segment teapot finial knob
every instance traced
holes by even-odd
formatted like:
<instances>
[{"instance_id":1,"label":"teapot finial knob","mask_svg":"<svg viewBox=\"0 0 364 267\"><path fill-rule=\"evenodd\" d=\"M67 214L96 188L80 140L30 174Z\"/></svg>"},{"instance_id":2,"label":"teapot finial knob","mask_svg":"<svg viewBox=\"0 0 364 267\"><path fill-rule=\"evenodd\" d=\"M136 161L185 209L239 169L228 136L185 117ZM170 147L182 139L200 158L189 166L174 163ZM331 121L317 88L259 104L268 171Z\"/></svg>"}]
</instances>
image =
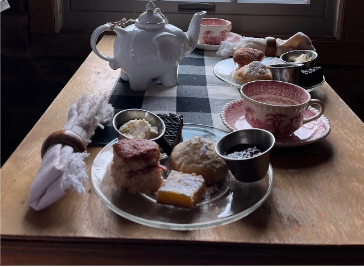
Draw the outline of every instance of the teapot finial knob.
<instances>
[{"instance_id":1,"label":"teapot finial knob","mask_svg":"<svg viewBox=\"0 0 364 267\"><path fill-rule=\"evenodd\" d=\"M155 7L154 3L151 1L150 0L146 6L146 10L149 11L154 11Z\"/></svg>"}]
</instances>

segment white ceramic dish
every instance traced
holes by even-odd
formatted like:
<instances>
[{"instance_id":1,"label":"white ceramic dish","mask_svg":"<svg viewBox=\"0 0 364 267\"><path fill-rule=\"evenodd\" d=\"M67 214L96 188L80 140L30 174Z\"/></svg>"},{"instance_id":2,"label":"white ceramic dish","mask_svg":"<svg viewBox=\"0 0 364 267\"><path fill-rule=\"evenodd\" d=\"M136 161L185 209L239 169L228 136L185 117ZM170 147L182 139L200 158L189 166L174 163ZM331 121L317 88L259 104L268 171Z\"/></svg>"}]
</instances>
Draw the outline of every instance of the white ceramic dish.
<instances>
[{"instance_id":1,"label":"white ceramic dish","mask_svg":"<svg viewBox=\"0 0 364 267\"><path fill-rule=\"evenodd\" d=\"M327 137L331 130L331 127L328 119L323 115L315 120L311 122L304 125L296 131L289 137L281 140L276 139L275 147L293 147L306 145L317 142ZM224 124L228 129L232 131L246 129L251 129L252 127L245 119L243 115L244 105L244 101L241 99L230 102L224 106L220 114L222 120ZM319 112L315 109L310 107L306 112L305 117L310 117Z\"/></svg>"},{"instance_id":2,"label":"white ceramic dish","mask_svg":"<svg viewBox=\"0 0 364 267\"><path fill-rule=\"evenodd\" d=\"M239 88L244 84L235 80L232 75L235 70L237 67L234 63L233 59L232 58L228 58L217 63L214 67L214 73L216 77L225 82L235 87ZM323 77L323 81L320 83L314 86L310 87L301 87L305 89L309 92L313 91L320 87L321 85L325 83L325 77ZM262 63L266 65L269 65L273 58L274 57L265 57Z\"/></svg>"},{"instance_id":3,"label":"white ceramic dish","mask_svg":"<svg viewBox=\"0 0 364 267\"><path fill-rule=\"evenodd\" d=\"M96 157L91 168L91 182L93 189L102 202L110 209L119 215L134 222L152 227L165 229L180 230L191 230L214 227L230 223L238 220L248 215L261 206L272 191L274 177L271 165L266 175L262 180L252 183L243 183L238 181L229 173L224 183L211 185L207 187L205 198L198 204L196 208L189 210L177 208L156 203L154 196L142 194L130 194L117 188L110 174L110 166L113 156L112 145L117 142L117 138L103 148ZM207 126L190 124L185 124L182 131L183 139L187 141L190 137L197 136L201 136L216 142L222 137L226 135L226 131ZM166 157L160 162L168 167L168 158Z\"/></svg>"},{"instance_id":4,"label":"white ceramic dish","mask_svg":"<svg viewBox=\"0 0 364 267\"><path fill-rule=\"evenodd\" d=\"M220 45L216 45L202 44L198 43L196 47L203 50L216 51L222 46ZM231 32L230 32L226 40L227 41L231 43L233 43L240 42L242 38L241 35Z\"/></svg>"},{"instance_id":5,"label":"white ceramic dish","mask_svg":"<svg viewBox=\"0 0 364 267\"><path fill-rule=\"evenodd\" d=\"M222 46L220 45L216 45L200 44L198 43L196 47L196 48L204 50L212 51L216 51Z\"/></svg>"},{"instance_id":6,"label":"white ceramic dish","mask_svg":"<svg viewBox=\"0 0 364 267\"><path fill-rule=\"evenodd\" d=\"M217 77L223 81L235 87L239 88L244 84L235 80L232 76L237 67L238 66L234 64L233 58L228 58L217 63L214 67L214 73L216 77ZM265 57L262 62L263 64L267 65L271 62L273 58L271 57Z\"/></svg>"}]
</instances>

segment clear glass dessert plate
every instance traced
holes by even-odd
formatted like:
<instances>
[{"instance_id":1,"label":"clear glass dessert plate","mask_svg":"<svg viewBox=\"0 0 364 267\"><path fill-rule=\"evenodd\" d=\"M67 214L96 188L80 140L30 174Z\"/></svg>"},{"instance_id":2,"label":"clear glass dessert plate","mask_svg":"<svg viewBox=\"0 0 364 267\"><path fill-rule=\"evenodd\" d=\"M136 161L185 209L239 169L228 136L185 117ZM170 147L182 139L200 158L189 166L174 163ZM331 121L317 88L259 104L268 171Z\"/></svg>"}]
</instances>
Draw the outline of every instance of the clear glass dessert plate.
<instances>
[{"instance_id":1,"label":"clear glass dessert plate","mask_svg":"<svg viewBox=\"0 0 364 267\"><path fill-rule=\"evenodd\" d=\"M230 223L240 219L248 215L261 206L272 191L274 177L271 165L265 178L256 183L243 183L238 181L229 173L224 183L207 186L205 194L196 208L189 210L158 204L153 195L137 194L131 194L117 188L110 174L110 166L113 156L112 145L117 142L117 138L103 148L96 157L91 168L91 181L93 189L101 200L106 206L119 215L134 222L152 227L165 229L180 230L193 230L218 226ZM194 136L201 136L209 139L215 142L228 133L222 130L202 125L189 124L185 123L182 133L184 142ZM168 156L163 156L160 163L166 165L169 170ZM168 172L163 174L166 179Z\"/></svg>"}]
</instances>

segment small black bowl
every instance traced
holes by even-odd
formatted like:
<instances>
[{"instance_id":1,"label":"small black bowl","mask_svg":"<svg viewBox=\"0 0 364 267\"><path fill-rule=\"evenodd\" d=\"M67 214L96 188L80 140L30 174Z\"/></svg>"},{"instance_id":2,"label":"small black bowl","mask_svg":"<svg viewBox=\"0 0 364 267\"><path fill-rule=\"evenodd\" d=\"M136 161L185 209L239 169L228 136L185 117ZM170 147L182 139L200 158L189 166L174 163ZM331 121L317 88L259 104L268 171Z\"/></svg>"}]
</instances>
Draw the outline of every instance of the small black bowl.
<instances>
[{"instance_id":1,"label":"small black bowl","mask_svg":"<svg viewBox=\"0 0 364 267\"><path fill-rule=\"evenodd\" d=\"M216 143L215 150L218 155L223 158L234 177L241 182L255 182L260 180L265 177L269 167L270 152L274 145L275 141L274 135L264 129L247 129L233 132L223 137ZM237 145L244 145L242 144L259 146L258 147L262 149L262 154L245 159L234 159L226 157L228 150Z\"/></svg>"}]
</instances>

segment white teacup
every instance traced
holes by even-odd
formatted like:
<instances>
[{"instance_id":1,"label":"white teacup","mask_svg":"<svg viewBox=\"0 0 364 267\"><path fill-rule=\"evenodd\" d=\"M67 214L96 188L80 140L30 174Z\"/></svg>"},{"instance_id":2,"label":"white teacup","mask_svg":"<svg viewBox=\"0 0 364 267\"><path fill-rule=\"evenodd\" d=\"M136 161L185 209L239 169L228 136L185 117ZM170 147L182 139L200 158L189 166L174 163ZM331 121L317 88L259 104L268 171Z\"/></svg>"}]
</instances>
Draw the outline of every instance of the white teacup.
<instances>
[{"instance_id":1,"label":"white teacup","mask_svg":"<svg viewBox=\"0 0 364 267\"><path fill-rule=\"evenodd\" d=\"M287 137L300 128L302 125L317 119L319 117L324 113L325 108L322 102L316 99L312 99L309 93L304 89L296 85L284 82L276 81L255 81L243 85L241 88L241 95L244 100L244 115L247 121L252 127L264 129L270 131L276 138L283 138ZM310 105L317 105L319 108L319 112L315 115L308 118L304 118L304 115Z\"/></svg>"},{"instance_id":2,"label":"white teacup","mask_svg":"<svg viewBox=\"0 0 364 267\"><path fill-rule=\"evenodd\" d=\"M198 42L200 44L218 45L223 41L225 41L232 28L232 25L230 21L222 19L216 18L203 18L201 22L200 31Z\"/></svg>"}]
</instances>

